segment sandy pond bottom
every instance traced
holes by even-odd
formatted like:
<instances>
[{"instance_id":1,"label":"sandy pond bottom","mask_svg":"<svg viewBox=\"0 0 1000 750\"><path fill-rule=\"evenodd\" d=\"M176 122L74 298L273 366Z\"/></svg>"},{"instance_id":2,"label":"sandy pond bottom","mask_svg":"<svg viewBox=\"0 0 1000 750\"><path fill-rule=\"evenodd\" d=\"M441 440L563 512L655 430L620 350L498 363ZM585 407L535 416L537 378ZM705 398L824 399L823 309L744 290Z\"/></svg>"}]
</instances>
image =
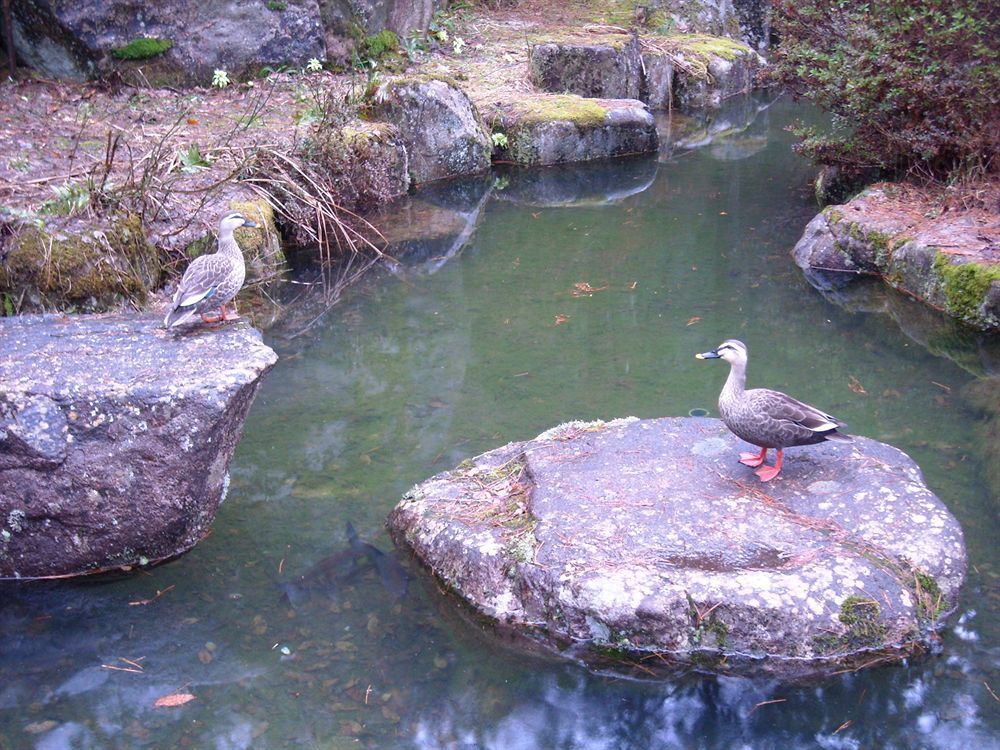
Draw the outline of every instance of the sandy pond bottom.
<instances>
[{"instance_id":1,"label":"sandy pond bottom","mask_svg":"<svg viewBox=\"0 0 1000 750\"><path fill-rule=\"evenodd\" d=\"M747 122L715 125L656 157L529 175L499 174L484 187L439 189L415 196L399 216L436 215L436 243L409 242L394 273L377 273L349 292L341 304L301 335L290 326L269 336L282 358L261 389L234 461L231 488L211 536L183 558L145 573L113 580L0 588L0 748L755 748L1000 748L1000 655L996 501L984 485L981 434L964 396L996 351L995 342L958 337L951 343L963 367L916 344L888 314L847 310L826 300L805 283L788 253L811 215L808 165L791 154L785 124L808 113L783 98ZM896 445L920 463L931 486L964 525L971 565L963 599L934 656L806 683L683 674L665 682L627 681L512 650L465 614L407 559L396 556L382 526L386 515L409 486L478 453L571 419L676 416L714 407L724 373L692 358L728 337L742 338L751 348L750 385L776 386L847 420L851 431ZM890 306L901 323L926 317L915 304L894 298ZM168 695L194 696L181 706L156 706ZM354 548L347 542L347 521L358 530Z\"/></svg>"}]
</instances>

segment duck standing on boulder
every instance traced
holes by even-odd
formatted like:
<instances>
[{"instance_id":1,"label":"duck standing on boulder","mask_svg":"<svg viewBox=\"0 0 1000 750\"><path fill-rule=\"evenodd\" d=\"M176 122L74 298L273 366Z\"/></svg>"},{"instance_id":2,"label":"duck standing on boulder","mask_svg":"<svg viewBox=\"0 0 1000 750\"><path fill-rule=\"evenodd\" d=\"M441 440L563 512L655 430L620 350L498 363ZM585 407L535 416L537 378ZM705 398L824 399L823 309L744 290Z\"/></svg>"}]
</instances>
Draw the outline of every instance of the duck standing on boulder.
<instances>
[{"instance_id":1,"label":"duck standing on boulder","mask_svg":"<svg viewBox=\"0 0 1000 750\"><path fill-rule=\"evenodd\" d=\"M762 481L769 481L778 475L782 467L783 449L787 447L815 444L825 441L851 442L851 438L837 431L843 424L830 415L780 392L767 389L745 390L746 370L748 355L746 344L730 338L711 351L695 354L698 359L723 359L730 364L730 373L718 399L719 412L727 428L743 440L760 447L760 454L740 453L740 462L753 468L764 464L768 449L777 449L775 466L763 466L756 473Z\"/></svg>"},{"instance_id":2,"label":"duck standing on boulder","mask_svg":"<svg viewBox=\"0 0 1000 750\"><path fill-rule=\"evenodd\" d=\"M247 219L238 211L226 213L220 220L217 252L200 256L194 259L186 270L173 297L170 309L164 319L164 327L169 328L189 322L198 314L205 323L239 319L239 314L229 315L226 306L241 289L245 279L245 261L241 250L234 236L234 230L242 226L254 227L258 225ZM208 317L208 312L218 309L220 314Z\"/></svg>"}]
</instances>

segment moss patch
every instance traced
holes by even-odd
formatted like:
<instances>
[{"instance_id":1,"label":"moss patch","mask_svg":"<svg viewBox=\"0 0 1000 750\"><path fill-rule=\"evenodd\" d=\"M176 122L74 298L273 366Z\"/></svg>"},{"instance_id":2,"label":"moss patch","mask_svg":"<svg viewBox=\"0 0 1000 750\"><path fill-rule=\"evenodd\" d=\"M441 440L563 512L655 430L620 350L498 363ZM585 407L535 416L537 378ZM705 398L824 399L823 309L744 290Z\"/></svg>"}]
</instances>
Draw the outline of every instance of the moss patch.
<instances>
[{"instance_id":1,"label":"moss patch","mask_svg":"<svg viewBox=\"0 0 1000 750\"><path fill-rule=\"evenodd\" d=\"M515 101L512 107L512 115L517 125L534 125L547 122L568 121L580 127L596 127L605 123L608 112L598 101L574 95L550 95Z\"/></svg>"},{"instance_id":2,"label":"moss patch","mask_svg":"<svg viewBox=\"0 0 1000 750\"><path fill-rule=\"evenodd\" d=\"M701 34L684 34L667 37L666 40L676 52L685 52L700 58L706 63L713 57L718 57L730 61L751 53L750 48L743 44L732 39Z\"/></svg>"},{"instance_id":3,"label":"moss patch","mask_svg":"<svg viewBox=\"0 0 1000 750\"><path fill-rule=\"evenodd\" d=\"M0 290L15 312L46 311L107 311L125 303L140 307L145 304L149 290L156 286L161 272L157 250L147 241L139 216L129 215L117 220L110 229L72 236L57 234L38 226L28 227L15 238L4 264L0 266Z\"/></svg>"},{"instance_id":4,"label":"moss patch","mask_svg":"<svg viewBox=\"0 0 1000 750\"><path fill-rule=\"evenodd\" d=\"M973 262L957 264L952 262L952 256L938 251L933 262L934 270L941 276L948 311L968 323L980 319L979 310L992 283L1000 279L1000 265L983 265Z\"/></svg>"},{"instance_id":5,"label":"moss patch","mask_svg":"<svg viewBox=\"0 0 1000 750\"><path fill-rule=\"evenodd\" d=\"M152 37L144 37L134 39L124 46L113 49L111 55L120 60L139 60L151 58L161 54L172 48L174 44L172 40Z\"/></svg>"},{"instance_id":6,"label":"moss patch","mask_svg":"<svg viewBox=\"0 0 1000 750\"><path fill-rule=\"evenodd\" d=\"M848 628L843 637L843 641L846 646L853 648L866 648L882 646L887 631L885 625L880 622L881 607L874 599L858 596L849 596L842 603L838 620Z\"/></svg>"}]
</instances>

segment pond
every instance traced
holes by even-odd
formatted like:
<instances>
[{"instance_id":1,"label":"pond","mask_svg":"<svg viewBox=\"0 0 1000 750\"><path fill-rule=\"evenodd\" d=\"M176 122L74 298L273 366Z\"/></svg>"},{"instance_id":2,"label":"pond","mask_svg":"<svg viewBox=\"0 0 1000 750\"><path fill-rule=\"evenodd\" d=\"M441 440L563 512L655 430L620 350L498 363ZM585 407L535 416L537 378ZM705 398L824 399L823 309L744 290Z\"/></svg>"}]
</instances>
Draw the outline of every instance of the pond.
<instances>
[{"instance_id":1,"label":"pond","mask_svg":"<svg viewBox=\"0 0 1000 750\"><path fill-rule=\"evenodd\" d=\"M396 262L367 276L324 314L306 298L268 338L282 358L262 386L234 460L231 485L211 535L182 559L122 578L0 588L0 749L29 748L775 748L1000 748L1000 604L997 503L986 483L990 443L966 396L1000 358L996 342L963 333L908 300L865 286L821 294L806 282L788 254L813 213L809 165L791 153L787 123L814 114L785 99L754 101L708 122L663 120L670 141L658 156L546 170L498 172L483 179L433 186L394 208L382 221ZM886 666L797 683L688 673L653 683L591 673L575 663L516 651L439 589L430 577L393 548L382 524L408 487L477 453L572 419L677 416L706 409L713 416L726 368L693 359L729 336L748 342L750 384L777 387L836 414L854 432L894 444L910 454L965 529L971 564L962 599L934 654ZM157 698L193 695L183 706L155 706ZM357 533L352 553L347 524Z\"/></svg>"}]
</instances>

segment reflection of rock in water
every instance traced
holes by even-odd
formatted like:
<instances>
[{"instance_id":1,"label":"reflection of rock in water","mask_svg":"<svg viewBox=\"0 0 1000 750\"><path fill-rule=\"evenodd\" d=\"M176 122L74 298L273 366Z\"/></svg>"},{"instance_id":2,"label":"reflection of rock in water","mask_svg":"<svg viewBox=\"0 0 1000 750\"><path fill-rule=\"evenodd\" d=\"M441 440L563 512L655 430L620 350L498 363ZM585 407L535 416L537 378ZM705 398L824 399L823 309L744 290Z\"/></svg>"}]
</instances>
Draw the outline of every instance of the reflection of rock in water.
<instances>
[{"instance_id":1,"label":"reflection of rock in water","mask_svg":"<svg viewBox=\"0 0 1000 750\"><path fill-rule=\"evenodd\" d=\"M507 169L499 170L499 182L504 186L495 194L498 199L524 205L543 207L566 207L592 205L604 205L621 201L630 196L643 192L652 185L656 177L658 166L656 159L644 156L574 163L542 167Z\"/></svg>"},{"instance_id":2,"label":"reflection of rock in water","mask_svg":"<svg viewBox=\"0 0 1000 750\"><path fill-rule=\"evenodd\" d=\"M394 271L404 266L408 272L434 273L449 260L457 255L473 235L483 207L491 196L493 181L492 175L478 175L468 178L444 181L432 184L387 206L375 216L369 218L386 239L385 252L401 265L391 265Z\"/></svg>"},{"instance_id":3,"label":"reflection of rock in water","mask_svg":"<svg viewBox=\"0 0 1000 750\"><path fill-rule=\"evenodd\" d=\"M937 311L885 285L877 278L846 272L823 272L812 269L804 272L807 281L829 301L852 312L879 313L890 316L906 336L936 356L947 358L977 377L1000 375L1000 336L992 335L972 329Z\"/></svg>"},{"instance_id":4,"label":"reflection of rock in water","mask_svg":"<svg viewBox=\"0 0 1000 750\"><path fill-rule=\"evenodd\" d=\"M670 156L675 150L689 150L710 147L709 153L714 158L724 161L745 159L761 151L767 144L768 118L762 115L779 98L769 91L759 91L748 94L731 97L721 109L706 109L681 112L661 113L657 115L657 126L660 142L660 159Z\"/></svg>"},{"instance_id":5,"label":"reflection of rock in water","mask_svg":"<svg viewBox=\"0 0 1000 750\"><path fill-rule=\"evenodd\" d=\"M983 418L976 428L981 439L977 442L982 452L980 459L985 469L987 483L994 503L1000 505L1000 377L979 378L965 387L962 391L962 395L971 408Z\"/></svg>"}]
</instances>

